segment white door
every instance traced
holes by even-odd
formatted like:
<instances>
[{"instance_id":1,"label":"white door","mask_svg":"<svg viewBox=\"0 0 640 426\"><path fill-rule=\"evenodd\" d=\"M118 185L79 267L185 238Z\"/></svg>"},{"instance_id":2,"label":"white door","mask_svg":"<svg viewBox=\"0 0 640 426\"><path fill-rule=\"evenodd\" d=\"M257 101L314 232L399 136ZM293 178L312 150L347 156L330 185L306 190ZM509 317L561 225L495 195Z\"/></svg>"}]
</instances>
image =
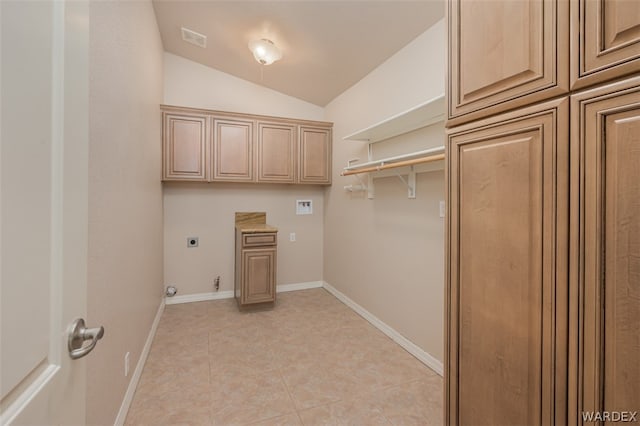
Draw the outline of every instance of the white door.
<instances>
[{"instance_id":1,"label":"white door","mask_svg":"<svg viewBox=\"0 0 640 426\"><path fill-rule=\"evenodd\" d=\"M85 359L71 360L67 346L67 327L74 319L86 315L88 119L88 4L84 2L0 0L1 97L0 122L0 353L0 424L48 425L53 424L83 424L85 420Z\"/></svg>"}]
</instances>

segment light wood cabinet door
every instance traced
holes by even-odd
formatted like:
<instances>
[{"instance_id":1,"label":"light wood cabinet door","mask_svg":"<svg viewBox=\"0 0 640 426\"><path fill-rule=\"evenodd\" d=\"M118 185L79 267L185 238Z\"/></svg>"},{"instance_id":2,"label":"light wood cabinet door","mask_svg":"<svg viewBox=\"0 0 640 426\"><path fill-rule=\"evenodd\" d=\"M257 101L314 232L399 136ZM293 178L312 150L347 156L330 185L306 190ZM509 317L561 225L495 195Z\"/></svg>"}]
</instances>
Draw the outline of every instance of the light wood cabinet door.
<instances>
[{"instance_id":1,"label":"light wood cabinet door","mask_svg":"<svg viewBox=\"0 0 640 426\"><path fill-rule=\"evenodd\" d=\"M572 26L572 46L575 50L572 54L572 88L578 88L602 82L640 71L640 0L572 0L571 6Z\"/></svg>"},{"instance_id":2,"label":"light wood cabinet door","mask_svg":"<svg viewBox=\"0 0 640 426\"><path fill-rule=\"evenodd\" d=\"M167 113L163 113L163 180L196 181L204 181L208 180L207 165L207 144L208 120L207 116L194 114L192 115Z\"/></svg>"},{"instance_id":3,"label":"light wood cabinet door","mask_svg":"<svg viewBox=\"0 0 640 426\"><path fill-rule=\"evenodd\" d=\"M278 123L258 122L257 157L258 166L257 169L257 181L262 182L285 183L294 183L295 179L296 149L296 126L287 124Z\"/></svg>"},{"instance_id":4,"label":"light wood cabinet door","mask_svg":"<svg viewBox=\"0 0 640 426\"><path fill-rule=\"evenodd\" d=\"M446 425L538 425L566 423L566 367L568 168L568 98L507 114L457 129L448 135L448 223L446 315L448 319L445 363Z\"/></svg>"},{"instance_id":5,"label":"light wood cabinet door","mask_svg":"<svg viewBox=\"0 0 640 426\"><path fill-rule=\"evenodd\" d=\"M242 254L242 304L251 304L273 302L275 301L276 275L276 250L274 246L269 248L243 249Z\"/></svg>"},{"instance_id":6,"label":"light wood cabinet door","mask_svg":"<svg viewBox=\"0 0 640 426\"><path fill-rule=\"evenodd\" d=\"M320 184L331 184L331 161L332 137L330 129L313 127L301 126L299 133L299 174L298 179L299 183Z\"/></svg>"},{"instance_id":7,"label":"light wood cabinet door","mask_svg":"<svg viewBox=\"0 0 640 426\"><path fill-rule=\"evenodd\" d=\"M572 151L578 154L573 162L572 187L577 189L572 200L572 266L571 270L572 298L577 315L570 329L574 332L570 357L577 370L571 387L571 407L577 413L569 424L595 424L584 421L580 412L635 411L640 409L640 77L632 79L572 96Z\"/></svg>"},{"instance_id":8,"label":"light wood cabinet door","mask_svg":"<svg viewBox=\"0 0 640 426\"><path fill-rule=\"evenodd\" d=\"M236 228L234 294L240 309L254 305L261 305L272 304L276 301L277 232L253 233L244 233Z\"/></svg>"},{"instance_id":9,"label":"light wood cabinet door","mask_svg":"<svg viewBox=\"0 0 640 426\"><path fill-rule=\"evenodd\" d=\"M213 143L212 158L213 170L212 176L214 181L232 181L245 182L254 180L253 168L254 144L254 122L237 119L222 119L214 118Z\"/></svg>"},{"instance_id":10,"label":"light wood cabinet door","mask_svg":"<svg viewBox=\"0 0 640 426\"><path fill-rule=\"evenodd\" d=\"M526 105L566 93L569 85L569 3L565 0L529 0L507 1L467 0L449 0L447 4L448 34L448 118L447 127Z\"/></svg>"}]
</instances>

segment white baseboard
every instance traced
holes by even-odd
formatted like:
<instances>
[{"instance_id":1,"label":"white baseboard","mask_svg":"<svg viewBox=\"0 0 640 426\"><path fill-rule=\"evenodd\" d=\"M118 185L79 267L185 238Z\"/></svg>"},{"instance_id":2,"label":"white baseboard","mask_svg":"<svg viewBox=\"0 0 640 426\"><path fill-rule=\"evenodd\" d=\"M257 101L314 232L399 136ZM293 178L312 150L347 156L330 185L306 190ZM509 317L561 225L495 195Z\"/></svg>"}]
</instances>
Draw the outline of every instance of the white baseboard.
<instances>
[{"instance_id":1,"label":"white baseboard","mask_svg":"<svg viewBox=\"0 0 640 426\"><path fill-rule=\"evenodd\" d=\"M225 299L229 299L234 297L234 291L219 291L221 292L201 293L182 295L178 295L171 297L166 297L165 302L167 305L176 304L197 302L215 300Z\"/></svg>"},{"instance_id":2,"label":"white baseboard","mask_svg":"<svg viewBox=\"0 0 640 426\"><path fill-rule=\"evenodd\" d=\"M286 284L278 285L275 292L279 293L293 291L303 290L317 288L321 288L325 285L323 281L314 281L310 282L307 282L290 284Z\"/></svg>"},{"instance_id":3,"label":"white baseboard","mask_svg":"<svg viewBox=\"0 0 640 426\"><path fill-rule=\"evenodd\" d=\"M443 363L419 347L368 311L335 288L326 282L324 282L323 287L341 301L397 343L424 364L442 377L444 372Z\"/></svg>"},{"instance_id":4,"label":"white baseboard","mask_svg":"<svg viewBox=\"0 0 640 426\"><path fill-rule=\"evenodd\" d=\"M124 425L126 418L145 364L162 315L165 305L165 301L162 299L146 341L137 363L119 411L113 426L120 426Z\"/></svg>"},{"instance_id":5,"label":"white baseboard","mask_svg":"<svg viewBox=\"0 0 640 426\"><path fill-rule=\"evenodd\" d=\"M165 299L166 305L175 304L197 302L213 300L229 299L234 297L234 291L221 291L223 292L200 293L184 295L178 295ZM308 282L278 285L276 289L277 293L301 290L316 288L323 288L324 282L322 281L314 281Z\"/></svg>"}]
</instances>

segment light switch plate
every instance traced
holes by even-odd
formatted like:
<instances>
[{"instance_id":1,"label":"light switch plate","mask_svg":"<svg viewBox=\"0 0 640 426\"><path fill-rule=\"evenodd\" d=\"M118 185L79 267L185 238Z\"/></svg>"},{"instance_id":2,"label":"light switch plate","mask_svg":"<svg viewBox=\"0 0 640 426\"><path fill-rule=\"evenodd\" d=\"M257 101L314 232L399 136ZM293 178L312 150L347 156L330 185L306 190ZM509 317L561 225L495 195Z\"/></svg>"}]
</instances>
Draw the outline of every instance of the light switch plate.
<instances>
[{"instance_id":1,"label":"light switch plate","mask_svg":"<svg viewBox=\"0 0 640 426\"><path fill-rule=\"evenodd\" d=\"M445 205L445 201L440 201L439 204L439 216L440 218L444 218L445 217L446 209Z\"/></svg>"}]
</instances>

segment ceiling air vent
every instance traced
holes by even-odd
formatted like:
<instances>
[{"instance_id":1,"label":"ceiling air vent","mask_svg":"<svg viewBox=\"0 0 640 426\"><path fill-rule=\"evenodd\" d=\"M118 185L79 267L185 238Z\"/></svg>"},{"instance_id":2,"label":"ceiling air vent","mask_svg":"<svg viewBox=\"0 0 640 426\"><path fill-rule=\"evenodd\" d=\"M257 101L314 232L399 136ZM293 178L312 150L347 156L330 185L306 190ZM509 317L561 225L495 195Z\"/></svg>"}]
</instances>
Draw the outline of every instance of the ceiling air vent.
<instances>
[{"instance_id":1,"label":"ceiling air vent","mask_svg":"<svg viewBox=\"0 0 640 426\"><path fill-rule=\"evenodd\" d=\"M182 27L181 30L182 35L182 39L187 42L193 44L202 48L206 48L206 41L207 37L204 35L191 30L184 27Z\"/></svg>"}]
</instances>

